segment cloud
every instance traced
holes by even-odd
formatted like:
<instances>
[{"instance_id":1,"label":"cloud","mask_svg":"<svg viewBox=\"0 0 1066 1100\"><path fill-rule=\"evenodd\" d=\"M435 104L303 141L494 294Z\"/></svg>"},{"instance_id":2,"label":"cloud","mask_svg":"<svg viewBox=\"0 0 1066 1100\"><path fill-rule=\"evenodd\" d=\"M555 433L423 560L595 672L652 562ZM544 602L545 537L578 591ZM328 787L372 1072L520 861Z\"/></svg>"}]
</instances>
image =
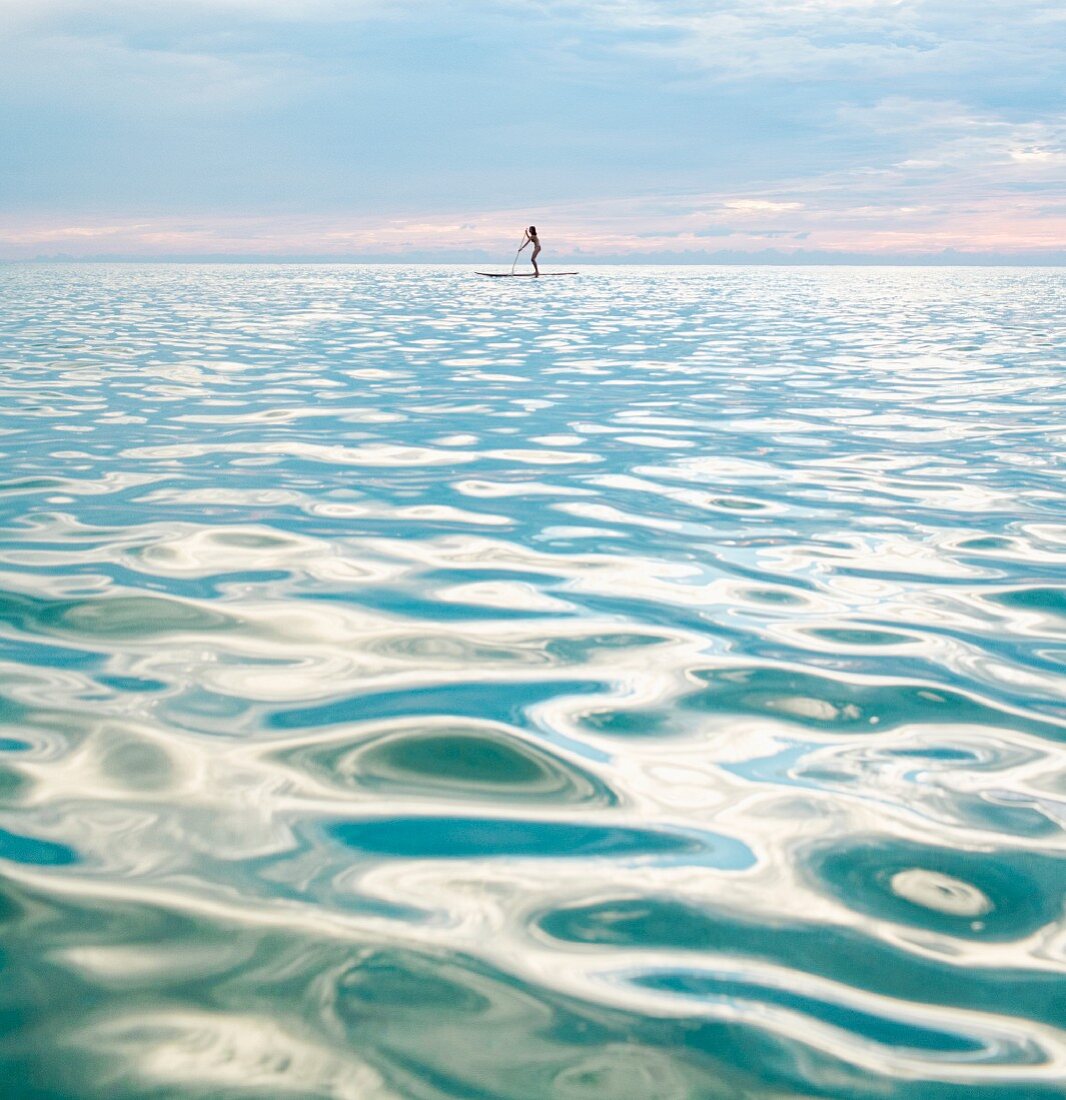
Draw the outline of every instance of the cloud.
<instances>
[{"instance_id":1,"label":"cloud","mask_svg":"<svg viewBox=\"0 0 1066 1100\"><path fill-rule=\"evenodd\" d=\"M931 191L925 203L900 203L901 182L890 172L829 174L792 183L791 190L804 192L804 203L759 196L700 194L545 205L536 212L547 254L554 260L582 256L640 260L680 248L695 253L711 238L726 240L736 255L761 253L767 240L780 241L786 256L801 246L827 256L935 256L951 249L958 256L1000 252L1014 256L1026 252L1036 261L1066 254L1066 207L1049 206L1042 192L1020 193L1007 205L996 195L975 194L960 199L947 184ZM509 259L516 227L525 223L525 209L478 210L476 218L424 212L409 218L335 215L215 215L211 219L172 217L118 223L102 219L73 224L48 218L0 217L0 256L28 258L54 252L86 256L106 254L149 258L156 255L269 257L308 256L324 259L402 259L416 255L444 260ZM752 224L750 211L729 209L745 202L782 206L779 225ZM708 221L710 212L735 219L732 224Z\"/></svg>"},{"instance_id":2,"label":"cloud","mask_svg":"<svg viewBox=\"0 0 1066 1100\"><path fill-rule=\"evenodd\" d=\"M988 0L979 13L965 0L457 0L447 6L388 0L0 0L0 17L9 31L0 41L0 257L49 248L83 254L105 244L141 256L163 251L401 255L426 246L485 251L530 220L546 228L555 246L609 256L661 254L667 242L695 248L716 237L741 250L808 240L812 248L868 251L1025 249L1046 256L1064 241L1060 187L1066 156L1058 64L1066 33L1059 0Z\"/></svg>"},{"instance_id":3,"label":"cloud","mask_svg":"<svg viewBox=\"0 0 1066 1100\"><path fill-rule=\"evenodd\" d=\"M986 5L981 13L961 0L622 0L591 0L583 3L545 0L561 16L606 38L612 47L627 54L672 62L683 73L698 73L711 80L752 82L769 78L849 78L865 82L892 77L957 77L977 67L986 70L999 59L1053 62L1063 18L1058 0L1019 0L1009 5Z\"/></svg>"},{"instance_id":4,"label":"cloud","mask_svg":"<svg viewBox=\"0 0 1066 1100\"><path fill-rule=\"evenodd\" d=\"M733 199L721 203L724 209L743 214L773 214L802 209L803 203L788 201L776 201L764 199Z\"/></svg>"}]
</instances>

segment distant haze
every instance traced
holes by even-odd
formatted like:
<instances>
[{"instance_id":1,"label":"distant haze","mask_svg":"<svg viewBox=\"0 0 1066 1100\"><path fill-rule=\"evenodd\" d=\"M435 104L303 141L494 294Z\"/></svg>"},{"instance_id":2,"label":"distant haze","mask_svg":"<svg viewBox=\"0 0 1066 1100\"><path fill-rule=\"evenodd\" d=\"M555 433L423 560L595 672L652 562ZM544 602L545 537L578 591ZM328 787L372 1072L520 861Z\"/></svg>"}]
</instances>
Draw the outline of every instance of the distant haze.
<instances>
[{"instance_id":1,"label":"distant haze","mask_svg":"<svg viewBox=\"0 0 1066 1100\"><path fill-rule=\"evenodd\" d=\"M1062 0L459 0L448 3L399 0L0 0L0 258L416 260L510 262L525 224L539 225L548 261L1066 263L1066 129L1062 67L1066 27Z\"/></svg>"}]
</instances>

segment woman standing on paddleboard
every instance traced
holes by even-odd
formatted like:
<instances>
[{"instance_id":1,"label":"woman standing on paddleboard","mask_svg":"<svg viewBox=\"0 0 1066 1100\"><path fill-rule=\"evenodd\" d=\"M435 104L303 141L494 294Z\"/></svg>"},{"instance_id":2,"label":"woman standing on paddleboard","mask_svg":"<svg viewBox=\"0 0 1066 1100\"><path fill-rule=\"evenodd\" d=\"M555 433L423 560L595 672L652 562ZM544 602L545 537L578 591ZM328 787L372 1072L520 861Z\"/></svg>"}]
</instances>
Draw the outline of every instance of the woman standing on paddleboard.
<instances>
[{"instance_id":1,"label":"woman standing on paddleboard","mask_svg":"<svg viewBox=\"0 0 1066 1100\"><path fill-rule=\"evenodd\" d=\"M534 247L531 256L531 261L534 268L535 277L539 277L539 268L537 264L537 257L541 250L541 245L537 233L536 227L531 225L525 229L525 240L519 250L519 253L532 243Z\"/></svg>"}]
</instances>

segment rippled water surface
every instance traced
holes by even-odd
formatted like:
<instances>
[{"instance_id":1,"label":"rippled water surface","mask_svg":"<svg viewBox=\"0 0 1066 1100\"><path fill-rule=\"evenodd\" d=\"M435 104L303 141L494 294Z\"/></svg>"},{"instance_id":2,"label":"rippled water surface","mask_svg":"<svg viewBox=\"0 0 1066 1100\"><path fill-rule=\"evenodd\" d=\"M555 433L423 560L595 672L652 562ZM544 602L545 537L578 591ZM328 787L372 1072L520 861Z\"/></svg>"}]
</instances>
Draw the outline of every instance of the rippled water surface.
<instances>
[{"instance_id":1,"label":"rippled water surface","mask_svg":"<svg viewBox=\"0 0 1066 1100\"><path fill-rule=\"evenodd\" d=\"M111 266L0 268L0 711L0 1086L16 1098L235 1097L612 1100L1057 1097L1064 1072L1063 755L1066 636L1066 394L1061 373L1062 272L1000 269L588 269L575 279L498 284L456 267Z\"/></svg>"}]
</instances>

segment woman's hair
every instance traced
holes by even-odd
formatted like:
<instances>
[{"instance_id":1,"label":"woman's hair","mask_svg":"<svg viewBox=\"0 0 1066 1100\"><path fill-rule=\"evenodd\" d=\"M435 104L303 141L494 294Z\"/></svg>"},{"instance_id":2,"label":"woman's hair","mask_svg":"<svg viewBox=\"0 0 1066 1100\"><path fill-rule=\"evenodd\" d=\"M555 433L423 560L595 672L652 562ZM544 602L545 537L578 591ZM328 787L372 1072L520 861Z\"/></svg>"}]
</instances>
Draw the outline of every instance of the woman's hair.
<instances>
[{"instance_id":1,"label":"woman's hair","mask_svg":"<svg viewBox=\"0 0 1066 1100\"><path fill-rule=\"evenodd\" d=\"M536 235L536 227L532 225L528 227L528 232L532 235Z\"/></svg>"}]
</instances>

